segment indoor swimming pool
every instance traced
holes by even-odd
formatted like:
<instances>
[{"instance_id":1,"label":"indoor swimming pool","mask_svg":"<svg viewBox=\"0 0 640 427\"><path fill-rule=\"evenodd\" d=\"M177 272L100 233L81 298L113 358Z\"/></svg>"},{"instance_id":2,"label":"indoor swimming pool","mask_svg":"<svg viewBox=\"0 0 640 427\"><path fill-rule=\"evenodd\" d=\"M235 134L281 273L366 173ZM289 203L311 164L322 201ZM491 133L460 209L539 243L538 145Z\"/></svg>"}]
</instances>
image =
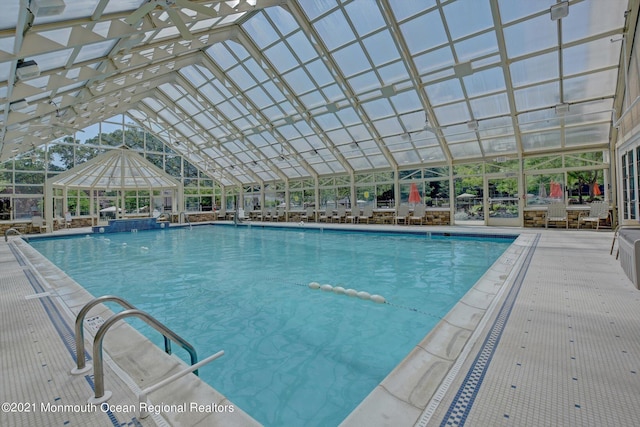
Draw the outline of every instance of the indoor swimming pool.
<instances>
[{"instance_id":1,"label":"indoor swimming pool","mask_svg":"<svg viewBox=\"0 0 640 427\"><path fill-rule=\"evenodd\" d=\"M511 244L516 236L483 237L337 231L296 228L235 227L215 225L132 233L96 234L74 237L33 239L30 244L95 296L110 294L120 296L150 314L190 342L202 358L223 348L226 355L200 370L199 376L264 425L338 425L438 322ZM134 320L132 324L161 347L162 336ZM386 304L347 295L347 290L382 296ZM310 288L309 283L321 284L325 290ZM175 354L188 358L177 348Z\"/></svg>"}]
</instances>

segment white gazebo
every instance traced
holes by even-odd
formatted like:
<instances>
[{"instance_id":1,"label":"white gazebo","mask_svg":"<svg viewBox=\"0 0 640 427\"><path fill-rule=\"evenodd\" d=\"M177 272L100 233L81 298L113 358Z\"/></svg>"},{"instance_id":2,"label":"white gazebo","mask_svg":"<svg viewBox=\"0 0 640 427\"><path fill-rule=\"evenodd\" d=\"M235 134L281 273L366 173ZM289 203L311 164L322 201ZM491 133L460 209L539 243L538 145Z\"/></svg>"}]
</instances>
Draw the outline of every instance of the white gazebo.
<instances>
[{"instance_id":1,"label":"white gazebo","mask_svg":"<svg viewBox=\"0 0 640 427\"><path fill-rule=\"evenodd\" d=\"M53 224L54 215L53 202L53 189L63 189L63 211L67 212L67 198L69 190L81 190L89 192L90 204L90 214L92 218L92 223L97 224L100 217L101 206L98 202L101 193L108 192L116 195L111 197L116 201L115 205L121 209L114 209L114 214L116 218L126 214L123 209L125 205L125 196L127 191L142 190L148 190L151 201L155 191L160 191L166 198L166 192L170 191L172 213L178 213L183 210L183 186L181 182L168 174L147 160L139 153L123 146L104 153L74 168L59 174L47 182L46 189L47 201L45 205L45 216L46 224ZM153 211L150 206L149 212Z\"/></svg>"}]
</instances>

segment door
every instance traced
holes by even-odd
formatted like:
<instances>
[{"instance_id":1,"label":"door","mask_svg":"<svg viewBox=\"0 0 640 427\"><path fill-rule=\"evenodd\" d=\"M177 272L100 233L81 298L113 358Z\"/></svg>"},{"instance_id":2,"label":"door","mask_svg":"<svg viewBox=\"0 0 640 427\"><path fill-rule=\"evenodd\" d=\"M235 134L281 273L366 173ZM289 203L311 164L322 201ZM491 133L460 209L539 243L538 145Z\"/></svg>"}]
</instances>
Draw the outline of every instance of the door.
<instances>
[{"instance_id":1,"label":"door","mask_svg":"<svg viewBox=\"0 0 640 427\"><path fill-rule=\"evenodd\" d=\"M518 177L501 176L485 176L485 191L486 197L484 201L485 217L487 220L487 225L498 226L521 226L522 222L521 217Z\"/></svg>"}]
</instances>

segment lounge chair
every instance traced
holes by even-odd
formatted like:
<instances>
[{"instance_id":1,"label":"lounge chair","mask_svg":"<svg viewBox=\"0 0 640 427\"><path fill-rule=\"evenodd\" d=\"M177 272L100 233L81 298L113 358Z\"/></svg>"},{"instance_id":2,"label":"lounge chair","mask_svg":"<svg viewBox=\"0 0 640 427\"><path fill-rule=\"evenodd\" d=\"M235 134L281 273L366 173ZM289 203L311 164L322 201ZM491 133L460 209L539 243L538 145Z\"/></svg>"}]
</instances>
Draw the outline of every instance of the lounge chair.
<instances>
[{"instance_id":1,"label":"lounge chair","mask_svg":"<svg viewBox=\"0 0 640 427\"><path fill-rule=\"evenodd\" d=\"M401 221L405 224L408 224L409 208L410 207L406 205L403 205L399 206L396 214L394 217L394 221L396 225Z\"/></svg>"},{"instance_id":2,"label":"lounge chair","mask_svg":"<svg viewBox=\"0 0 640 427\"><path fill-rule=\"evenodd\" d=\"M310 206L309 205L306 210L300 217L301 221L305 221L309 222L310 221L314 221L315 223L315 212L314 207Z\"/></svg>"},{"instance_id":3,"label":"lounge chair","mask_svg":"<svg viewBox=\"0 0 640 427\"><path fill-rule=\"evenodd\" d=\"M67 211L64 215L64 224L65 228L71 228L72 217L71 213Z\"/></svg>"},{"instance_id":4,"label":"lounge chair","mask_svg":"<svg viewBox=\"0 0 640 427\"><path fill-rule=\"evenodd\" d=\"M276 222L280 221L281 219L284 221L286 221L286 212L285 208L276 208L278 209L274 209L274 217Z\"/></svg>"},{"instance_id":5,"label":"lounge chair","mask_svg":"<svg viewBox=\"0 0 640 427\"><path fill-rule=\"evenodd\" d=\"M322 212L319 217L318 222L329 222L329 219L330 221L332 214L332 210L330 209L328 209L324 211L326 212Z\"/></svg>"},{"instance_id":6,"label":"lounge chair","mask_svg":"<svg viewBox=\"0 0 640 427\"><path fill-rule=\"evenodd\" d=\"M32 219L30 227L30 232L33 232L37 230L40 234L47 231L47 227L44 223L42 216L33 216Z\"/></svg>"},{"instance_id":7,"label":"lounge chair","mask_svg":"<svg viewBox=\"0 0 640 427\"><path fill-rule=\"evenodd\" d=\"M346 221L345 216L346 218L346 207L344 206L339 206L337 209L336 214L331 217L331 222L333 222L333 220L337 220L339 224L344 218L346 223Z\"/></svg>"},{"instance_id":8,"label":"lounge chair","mask_svg":"<svg viewBox=\"0 0 640 427\"><path fill-rule=\"evenodd\" d=\"M568 228L568 218L567 211L566 207L564 203L552 203L548 205L547 212L545 218L545 228L549 228L548 227L549 222L565 222L565 228L569 229Z\"/></svg>"},{"instance_id":9,"label":"lounge chair","mask_svg":"<svg viewBox=\"0 0 640 427\"><path fill-rule=\"evenodd\" d=\"M355 223L359 218L361 211L362 210L358 207L353 207L350 214L346 216L345 222L350 221L351 223Z\"/></svg>"},{"instance_id":10,"label":"lounge chair","mask_svg":"<svg viewBox=\"0 0 640 427\"><path fill-rule=\"evenodd\" d=\"M413 213L409 218L409 224L419 221L419 224L422 225L425 218L425 214L426 212L425 207L423 204L419 204L414 207L414 209Z\"/></svg>"},{"instance_id":11,"label":"lounge chair","mask_svg":"<svg viewBox=\"0 0 640 427\"><path fill-rule=\"evenodd\" d=\"M225 220L226 218L226 209L222 209L217 212L217 220Z\"/></svg>"},{"instance_id":12,"label":"lounge chair","mask_svg":"<svg viewBox=\"0 0 640 427\"><path fill-rule=\"evenodd\" d=\"M366 205L363 209L363 210L362 214L358 217L358 222L366 221L367 225L372 218L373 220L373 205Z\"/></svg>"},{"instance_id":13,"label":"lounge chair","mask_svg":"<svg viewBox=\"0 0 640 427\"><path fill-rule=\"evenodd\" d=\"M596 225L596 230L598 230L602 220L606 220L610 219L610 215L609 206L607 202L592 202L590 206L589 212L584 212L579 215L578 222L578 229L582 223L591 223Z\"/></svg>"}]
</instances>

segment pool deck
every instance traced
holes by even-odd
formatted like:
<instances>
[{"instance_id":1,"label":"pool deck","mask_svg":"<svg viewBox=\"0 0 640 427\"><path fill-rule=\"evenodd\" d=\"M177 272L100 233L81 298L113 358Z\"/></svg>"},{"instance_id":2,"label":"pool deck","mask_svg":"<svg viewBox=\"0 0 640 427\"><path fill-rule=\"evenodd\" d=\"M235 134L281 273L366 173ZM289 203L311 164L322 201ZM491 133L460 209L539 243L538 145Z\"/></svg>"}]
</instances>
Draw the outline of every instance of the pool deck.
<instances>
[{"instance_id":1,"label":"pool deck","mask_svg":"<svg viewBox=\"0 0 640 427\"><path fill-rule=\"evenodd\" d=\"M609 254L613 234L609 231L556 230L482 227L355 226L360 229L489 234L520 234L519 238L474 287L390 375L343 421L344 426L529 425L636 426L640 405L640 293L625 275L615 257ZM73 317L91 296L18 237L9 236L9 243L0 243L0 364L2 368L1 401L11 403L0 412L0 426L42 425L133 426L195 425L246 426L257 424L249 415L191 374L148 396L155 406L156 412L144 419L140 417L137 392L184 367L183 363L149 343L126 325L117 325L105 340L105 388L113 392L108 408L87 406L87 399L93 395L93 374L71 375L75 360ZM85 327L87 357L91 357L92 327ZM89 315L107 318L111 312L98 306ZM91 232L89 228L55 231L54 235ZM327 225L347 229L352 225Z\"/></svg>"}]
</instances>

